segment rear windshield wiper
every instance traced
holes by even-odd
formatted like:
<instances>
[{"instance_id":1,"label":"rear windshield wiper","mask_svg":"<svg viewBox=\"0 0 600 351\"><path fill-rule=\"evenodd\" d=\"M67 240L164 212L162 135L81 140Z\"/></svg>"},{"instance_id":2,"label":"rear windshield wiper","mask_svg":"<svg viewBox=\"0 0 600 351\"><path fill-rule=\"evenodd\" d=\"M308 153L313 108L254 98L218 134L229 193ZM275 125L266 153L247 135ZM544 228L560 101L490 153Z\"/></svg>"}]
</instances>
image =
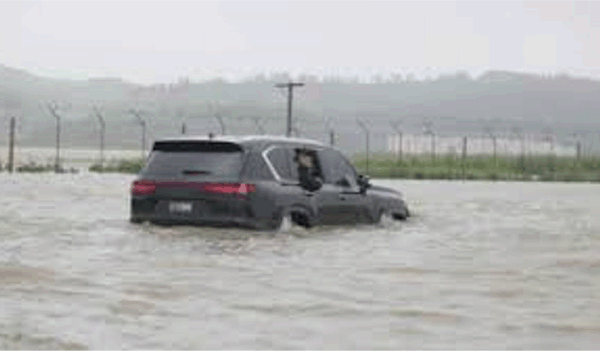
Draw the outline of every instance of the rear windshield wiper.
<instances>
[{"instance_id":1,"label":"rear windshield wiper","mask_svg":"<svg viewBox=\"0 0 600 351\"><path fill-rule=\"evenodd\" d=\"M211 174L211 172L203 170L183 170L182 173L186 175L202 175Z\"/></svg>"}]
</instances>

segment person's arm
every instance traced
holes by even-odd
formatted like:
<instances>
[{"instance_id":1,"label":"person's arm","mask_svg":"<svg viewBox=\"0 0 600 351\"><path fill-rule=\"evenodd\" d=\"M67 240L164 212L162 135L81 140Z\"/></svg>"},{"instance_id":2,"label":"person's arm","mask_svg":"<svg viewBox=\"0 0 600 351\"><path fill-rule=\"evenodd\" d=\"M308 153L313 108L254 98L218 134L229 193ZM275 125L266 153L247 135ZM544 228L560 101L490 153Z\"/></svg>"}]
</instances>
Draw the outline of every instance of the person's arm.
<instances>
[{"instance_id":1,"label":"person's arm","mask_svg":"<svg viewBox=\"0 0 600 351\"><path fill-rule=\"evenodd\" d=\"M312 189L317 190L321 188L323 184L323 181L315 167L310 170L310 175L309 180L311 188Z\"/></svg>"}]
</instances>

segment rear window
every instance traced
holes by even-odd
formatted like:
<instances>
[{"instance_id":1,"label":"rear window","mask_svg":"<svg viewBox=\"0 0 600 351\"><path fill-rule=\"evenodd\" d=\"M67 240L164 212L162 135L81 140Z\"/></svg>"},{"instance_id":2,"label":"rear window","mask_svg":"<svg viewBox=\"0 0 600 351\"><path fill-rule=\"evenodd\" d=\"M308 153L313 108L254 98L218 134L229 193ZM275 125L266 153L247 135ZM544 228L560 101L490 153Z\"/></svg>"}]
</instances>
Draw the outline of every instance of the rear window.
<instances>
[{"instance_id":1,"label":"rear window","mask_svg":"<svg viewBox=\"0 0 600 351\"><path fill-rule=\"evenodd\" d=\"M188 177L206 179L238 179L243 165L243 150L241 146L233 143L217 142L177 141L179 142L157 142L154 146L146 166L141 172L143 176L176 178L183 177Z\"/></svg>"}]
</instances>

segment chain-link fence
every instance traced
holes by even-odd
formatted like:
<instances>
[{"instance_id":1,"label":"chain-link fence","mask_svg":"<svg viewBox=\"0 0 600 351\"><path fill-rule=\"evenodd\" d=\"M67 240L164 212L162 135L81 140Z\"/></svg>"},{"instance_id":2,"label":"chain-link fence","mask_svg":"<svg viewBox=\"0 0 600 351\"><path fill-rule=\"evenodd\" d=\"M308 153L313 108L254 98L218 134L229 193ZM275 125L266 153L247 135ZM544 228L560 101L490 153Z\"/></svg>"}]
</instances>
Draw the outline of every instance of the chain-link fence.
<instances>
[{"instance_id":1,"label":"chain-link fence","mask_svg":"<svg viewBox=\"0 0 600 351\"><path fill-rule=\"evenodd\" d=\"M335 146L355 161L361 172L384 176L397 176L408 169L426 168L453 173L469 173L470 168L492 172L506 169L512 172L531 173L545 173L580 168L593 171L600 152L600 134L591 128L585 130L567 129L563 126L541 125L537 126L513 121L491 128L485 119L461 125L439 122L420 116L408 118L370 118L368 113L357 113L355 118L343 117L335 118L336 113L332 110L310 113L300 108L293 115L292 136L314 139ZM37 163L55 164L56 160L54 137L57 130L51 123L61 123L60 162L70 165L88 165L101 159L100 146L107 145L104 158L108 161L121 158L138 158L142 147L145 155L154 140L169 136L244 135L284 135L286 131L286 110L282 103L277 103L270 116L248 108L245 113L232 112L218 104L190 112L180 107L172 111L163 105L155 112L148 110L143 114L124 108L120 118L106 118L101 130L97 116L103 112L91 105L89 116L58 120L47 119L45 128L32 128L34 123L24 115L17 116L14 164ZM5 127L1 129L0 164L5 165L8 159L8 116L2 116ZM104 130L104 144L100 132Z\"/></svg>"}]
</instances>

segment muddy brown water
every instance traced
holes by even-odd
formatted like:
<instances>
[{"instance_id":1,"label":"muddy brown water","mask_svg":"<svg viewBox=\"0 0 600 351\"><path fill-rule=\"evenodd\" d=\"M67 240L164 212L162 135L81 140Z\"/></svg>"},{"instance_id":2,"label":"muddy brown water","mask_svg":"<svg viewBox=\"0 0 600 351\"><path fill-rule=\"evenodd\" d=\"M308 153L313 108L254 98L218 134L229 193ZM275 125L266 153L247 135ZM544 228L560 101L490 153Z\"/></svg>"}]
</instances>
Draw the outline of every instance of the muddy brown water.
<instances>
[{"instance_id":1,"label":"muddy brown water","mask_svg":"<svg viewBox=\"0 0 600 351\"><path fill-rule=\"evenodd\" d=\"M277 235L247 231L185 227L165 228L128 223L128 191L132 176L81 173L75 175L1 174L0 184L0 348L9 349L501 349L598 349L600 338L600 185L588 184L415 181L374 181L403 191L414 215L409 221L386 228L372 226L299 229Z\"/></svg>"}]
</instances>

